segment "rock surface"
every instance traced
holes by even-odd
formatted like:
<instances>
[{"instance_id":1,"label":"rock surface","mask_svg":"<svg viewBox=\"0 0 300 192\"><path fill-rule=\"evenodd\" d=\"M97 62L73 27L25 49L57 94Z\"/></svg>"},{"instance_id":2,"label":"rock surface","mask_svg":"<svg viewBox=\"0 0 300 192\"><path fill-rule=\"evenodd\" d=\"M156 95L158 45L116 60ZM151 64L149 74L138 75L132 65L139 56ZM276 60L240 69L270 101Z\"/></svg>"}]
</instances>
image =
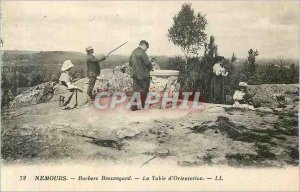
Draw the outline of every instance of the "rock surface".
<instances>
[{"instance_id":1,"label":"rock surface","mask_svg":"<svg viewBox=\"0 0 300 192\"><path fill-rule=\"evenodd\" d=\"M54 95L54 91L53 88L55 85L55 83L53 82L46 82L33 87L26 91L16 96L10 105L10 107L20 107L24 106L33 105L40 103L49 102L53 96Z\"/></svg>"},{"instance_id":2,"label":"rock surface","mask_svg":"<svg viewBox=\"0 0 300 192\"><path fill-rule=\"evenodd\" d=\"M260 85L248 85L247 89L249 94L254 95L253 98L254 101L262 103L262 107L276 108L280 107L283 108L288 105L293 105L296 101L298 97L299 93L299 85L291 84L264 84Z\"/></svg>"},{"instance_id":3,"label":"rock surface","mask_svg":"<svg viewBox=\"0 0 300 192\"><path fill-rule=\"evenodd\" d=\"M174 162L180 166L223 165L238 167L282 167L290 165L298 166L299 160L298 119L296 114L255 111L234 108L224 105L207 104L203 112L188 110L177 110L168 109L162 110L156 109L134 112L123 109L103 111L96 110L93 106L67 111L60 110L55 103L45 103L21 108L17 110L2 111L2 156L5 163L26 163L30 164L52 162L57 163L61 162L80 161L86 162L90 161L132 164L139 166L152 164L148 160L154 158L164 160L169 163Z\"/></svg>"}]
</instances>

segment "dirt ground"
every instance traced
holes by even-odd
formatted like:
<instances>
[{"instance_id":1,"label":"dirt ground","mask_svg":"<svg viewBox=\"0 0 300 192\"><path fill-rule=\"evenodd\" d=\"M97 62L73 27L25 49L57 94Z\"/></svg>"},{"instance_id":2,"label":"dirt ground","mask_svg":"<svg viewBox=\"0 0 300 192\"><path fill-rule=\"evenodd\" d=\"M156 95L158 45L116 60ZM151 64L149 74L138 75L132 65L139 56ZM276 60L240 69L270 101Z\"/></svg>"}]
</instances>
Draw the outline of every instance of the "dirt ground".
<instances>
[{"instance_id":1,"label":"dirt ground","mask_svg":"<svg viewBox=\"0 0 300 192\"><path fill-rule=\"evenodd\" d=\"M181 166L222 165L237 167L281 167L289 165L298 165L299 161L298 128L298 115L281 112L264 112L239 109L226 105L205 104L205 111L163 109L154 109L143 111L128 111L121 107L115 110L99 111L92 105L88 107L66 111L59 108L57 102L52 102L20 108L2 111L2 127L1 132L2 162L9 164L16 164L58 163L68 161L88 161L107 162L115 164L122 163L132 164L145 167L156 159L163 159Z\"/></svg>"}]
</instances>

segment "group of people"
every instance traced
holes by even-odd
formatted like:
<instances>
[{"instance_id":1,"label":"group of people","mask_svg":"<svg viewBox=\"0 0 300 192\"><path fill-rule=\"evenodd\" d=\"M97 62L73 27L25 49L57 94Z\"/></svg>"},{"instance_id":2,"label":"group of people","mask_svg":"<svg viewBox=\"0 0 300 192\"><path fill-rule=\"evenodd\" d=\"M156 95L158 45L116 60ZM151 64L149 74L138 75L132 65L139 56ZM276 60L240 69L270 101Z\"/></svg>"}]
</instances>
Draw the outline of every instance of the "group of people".
<instances>
[{"instance_id":1,"label":"group of people","mask_svg":"<svg viewBox=\"0 0 300 192\"><path fill-rule=\"evenodd\" d=\"M210 95L212 104L213 103L219 104L223 104L226 103L225 82L225 77L228 76L229 72L227 71L223 65L224 61L225 61L224 57L220 56L218 56L214 65L213 66L212 71L213 69L213 75L211 80ZM240 108L244 108L254 110L254 108L252 104L252 97L247 93L247 89L248 85L246 82L240 82L239 85L240 89L235 91L233 98L234 103L233 106Z\"/></svg>"},{"instance_id":2,"label":"group of people","mask_svg":"<svg viewBox=\"0 0 300 192\"><path fill-rule=\"evenodd\" d=\"M87 74L89 79L87 91L85 92L80 88L72 84L73 80L70 75L70 70L72 70L74 66L70 60L66 60L63 64L61 69L62 73L59 79L59 85L57 89L57 93L63 98L63 109L72 109L76 107L84 106L90 104L94 98L93 91L97 78L100 74L101 69L99 63L107 59L109 56L98 57L94 56L94 50L92 46L86 48L87 55L86 59L87 69ZM133 80L133 92L141 92L142 107L144 107L147 95L150 85L150 72L153 68L152 63L147 56L146 52L149 47L149 43L145 40L141 40L137 48L133 50L130 56L129 63L131 70L131 77ZM132 106L131 109L135 110L139 109L138 106Z\"/></svg>"},{"instance_id":3,"label":"group of people","mask_svg":"<svg viewBox=\"0 0 300 192\"><path fill-rule=\"evenodd\" d=\"M94 48L90 46L86 48L87 56L86 55L87 73L89 79L87 91L85 92L80 88L72 84L72 79L70 75L70 71L74 66L70 60L66 60L63 64L61 69L62 73L59 79L58 93L63 97L63 109L69 109L90 104L94 98L93 95L93 90L96 82L101 70L99 63L107 59L109 56L98 57L94 56ZM149 89L151 79L150 72L155 66L154 62L149 59L146 53L149 47L149 42L142 40L137 48L132 51L129 60L129 65L131 68L131 77L133 80L133 84L132 88L133 92L139 92L141 97L141 102L142 106L134 105L131 106L131 110L135 111L144 107ZM225 103L226 99L224 78L229 74L223 66L224 57L217 57L212 69L213 73L210 90L211 102L220 104ZM233 98L235 102L234 106L245 108L254 109L253 106L249 105L245 99L246 95L246 90L247 84L241 81L240 85L241 89L235 92Z\"/></svg>"}]
</instances>

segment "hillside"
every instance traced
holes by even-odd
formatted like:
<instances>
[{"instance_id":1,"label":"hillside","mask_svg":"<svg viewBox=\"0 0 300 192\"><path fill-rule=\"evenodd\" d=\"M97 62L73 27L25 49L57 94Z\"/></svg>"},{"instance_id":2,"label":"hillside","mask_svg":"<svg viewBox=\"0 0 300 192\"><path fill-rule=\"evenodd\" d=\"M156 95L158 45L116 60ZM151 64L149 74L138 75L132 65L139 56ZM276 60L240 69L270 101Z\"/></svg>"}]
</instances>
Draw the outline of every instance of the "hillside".
<instances>
[{"instance_id":1,"label":"hillside","mask_svg":"<svg viewBox=\"0 0 300 192\"><path fill-rule=\"evenodd\" d=\"M3 54L4 65L9 65L15 63L18 65L56 65L62 63L68 59L72 61L75 65L85 65L85 59L86 53L76 52L54 51L39 52L31 51L17 51L5 50ZM108 60L101 63L103 68L114 68L114 67L125 63L129 61L129 56L117 55L111 55ZM273 63L279 62L280 59L276 58L257 58L256 61L258 65L267 65ZM158 63L166 63L172 57L162 56L152 56L148 56L151 58L153 57L157 59ZM290 64L294 63L297 67L299 64L299 59L281 59L285 63ZM239 58L235 64L237 66L242 65L246 58ZM97 53L94 55L105 55L101 54ZM231 58L226 58L229 59Z\"/></svg>"},{"instance_id":2,"label":"hillside","mask_svg":"<svg viewBox=\"0 0 300 192\"><path fill-rule=\"evenodd\" d=\"M4 63L4 65L10 65L13 63L17 65L41 65L46 67L50 65L53 66L60 64L61 64L66 60L71 60L75 66L78 66L85 65L86 54L78 52L65 52L61 51L41 52L19 51L4 51L3 57ZM116 66L123 64L128 61L128 56L111 55L108 60L101 63L102 67L105 68L113 68ZM102 55L100 54L94 54L97 55Z\"/></svg>"}]
</instances>

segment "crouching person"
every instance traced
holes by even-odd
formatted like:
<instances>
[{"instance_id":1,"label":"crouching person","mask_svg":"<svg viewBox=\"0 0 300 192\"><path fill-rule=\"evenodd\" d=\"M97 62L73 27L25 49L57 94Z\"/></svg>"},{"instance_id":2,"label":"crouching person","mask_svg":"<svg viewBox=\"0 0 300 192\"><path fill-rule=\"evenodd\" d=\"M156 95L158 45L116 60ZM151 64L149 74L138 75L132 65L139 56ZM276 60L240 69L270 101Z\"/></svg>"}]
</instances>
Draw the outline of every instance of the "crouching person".
<instances>
[{"instance_id":1,"label":"crouching person","mask_svg":"<svg viewBox=\"0 0 300 192\"><path fill-rule=\"evenodd\" d=\"M232 105L236 107L243 108L253 110L255 110L253 105L252 104L251 97L247 92L247 83L243 82L240 82L239 84L240 90L235 91L234 95L233 96L234 104Z\"/></svg>"},{"instance_id":2,"label":"crouching person","mask_svg":"<svg viewBox=\"0 0 300 192\"><path fill-rule=\"evenodd\" d=\"M63 99L63 109L71 109L82 106L88 104L88 95L82 91L82 89L72 84L72 79L70 75L70 71L72 70L74 66L70 60L66 60L63 64L61 70L62 71L61 75L59 79L59 84L56 90L56 91Z\"/></svg>"}]
</instances>

